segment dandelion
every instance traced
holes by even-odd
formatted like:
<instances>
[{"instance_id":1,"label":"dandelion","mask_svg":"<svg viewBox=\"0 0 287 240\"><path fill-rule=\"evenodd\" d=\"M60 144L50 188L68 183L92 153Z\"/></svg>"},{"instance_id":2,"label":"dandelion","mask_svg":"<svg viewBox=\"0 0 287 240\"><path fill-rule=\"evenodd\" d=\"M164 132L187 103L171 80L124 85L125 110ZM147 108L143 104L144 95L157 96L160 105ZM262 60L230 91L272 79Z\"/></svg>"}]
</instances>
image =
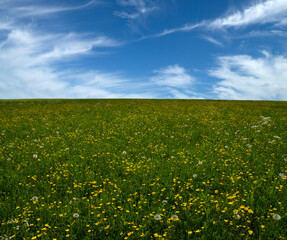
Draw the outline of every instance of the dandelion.
<instances>
[{"instance_id":1,"label":"dandelion","mask_svg":"<svg viewBox=\"0 0 287 240\"><path fill-rule=\"evenodd\" d=\"M79 216L79 214L78 213L74 213L73 216L74 218L78 218Z\"/></svg>"},{"instance_id":2,"label":"dandelion","mask_svg":"<svg viewBox=\"0 0 287 240\"><path fill-rule=\"evenodd\" d=\"M287 158L283 158L285 159L283 160L287 162Z\"/></svg>"},{"instance_id":3,"label":"dandelion","mask_svg":"<svg viewBox=\"0 0 287 240\"><path fill-rule=\"evenodd\" d=\"M285 179L286 181L287 177L284 173L280 173L279 175L284 181Z\"/></svg>"},{"instance_id":4,"label":"dandelion","mask_svg":"<svg viewBox=\"0 0 287 240\"><path fill-rule=\"evenodd\" d=\"M225 149L229 148L227 147L229 146L225 146Z\"/></svg>"},{"instance_id":5,"label":"dandelion","mask_svg":"<svg viewBox=\"0 0 287 240\"><path fill-rule=\"evenodd\" d=\"M12 224L16 221L13 219L9 220L8 219L7 224Z\"/></svg>"},{"instance_id":6,"label":"dandelion","mask_svg":"<svg viewBox=\"0 0 287 240\"><path fill-rule=\"evenodd\" d=\"M7 158L7 161L10 161L11 159L12 158Z\"/></svg>"},{"instance_id":7,"label":"dandelion","mask_svg":"<svg viewBox=\"0 0 287 240\"><path fill-rule=\"evenodd\" d=\"M33 157L36 158L38 157L37 154L34 154Z\"/></svg>"},{"instance_id":8,"label":"dandelion","mask_svg":"<svg viewBox=\"0 0 287 240\"><path fill-rule=\"evenodd\" d=\"M18 230L19 230L20 226L18 225L14 227L13 228L13 229Z\"/></svg>"},{"instance_id":9,"label":"dandelion","mask_svg":"<svg viewBox=\"0 0 287 240\"><path fill-rule=\"evenodd\" d=\"M197 174L193 174L193 178L196 178L198 175Z\"/></svg>"},{"instance_id":10,"label":"dandelion","mask_svg":"<svg viewBox=\"0 0 287 240\"><path fill-rule=\"evenodd\" d=\"M28 229L29 230L30 230L30 226L27 220L24 220L24 222L23 220L24 226L25 224Z\"/></svg>"},{"instance_id":11,"label":"dandelion","mask_svg":"<svg viewBox=\"0 0 287 240\"><path fill-rule=\"evenodd\" d=\"M32 199L32 201L38 201L38 197L37 196L33 196Z\"/></svg>"},{"instance_id":12,"label":"dandelion","mask_svg":"<svg viewBox=\"0 0 287 240\"><path fill-rule=\"evenodd\" d=\"M200 161L199 160L198 165L202 165L203 163L204 162Z\"/></svg>"},{"instance_id":13,"label":"dandelion","mask_svg":"<svg viewBox=\"0 0 287 240\"><path fill-rule=\"evenodd\" d=\"M128 152L124 151L123 150L122 154L126 154Z\"/></svg>"},{"instance_id":14,"label":"dandelion","mask_svg":"<svg viewBox=\"0 0 287 240\"><path fill-rule=\"evenodd\" d=\"M242 217L238 214L237 214L233 217L238 220Z\"/></svg>"},{"instance_id":15,"label":"dandelion","mask_svg":"<svg viewBox=\"0 0 287 240\"><path fill-rule=\"evenodd\" d=\"M168 204L167 203L167 200L163 200L162 203L164 205Z\"/></svg>"},{"instance_id":16,"label":"dandelion","mask_svg":"<svg viewBox=\"0 0 287 240\"><path fill-rule=\"evenodd\" d=\"M281 218L282 217L278 214L274 214L273 217L273 219L279 221Z\"/></svg>"},{"instance_id":17,"label":"dandelion","mask_svg":"<svg viewBox=\"0 0 287 240\"><path fill-rule=\"evenodd\" d=\"M171 218L171 219L176 220L180 218L176 215L172 215Z\"/></svg>"},{"instance_id":18,"label":"dandelion","mask_svg":"<svg viewBox=\"0 0 287 240\"><path fill-rule=\"evenodd\" d=\"M154 219L158 221L159 220L161 219L161 215L160 214L156 214L154 217Z\"/></svg>"}]
</instances>

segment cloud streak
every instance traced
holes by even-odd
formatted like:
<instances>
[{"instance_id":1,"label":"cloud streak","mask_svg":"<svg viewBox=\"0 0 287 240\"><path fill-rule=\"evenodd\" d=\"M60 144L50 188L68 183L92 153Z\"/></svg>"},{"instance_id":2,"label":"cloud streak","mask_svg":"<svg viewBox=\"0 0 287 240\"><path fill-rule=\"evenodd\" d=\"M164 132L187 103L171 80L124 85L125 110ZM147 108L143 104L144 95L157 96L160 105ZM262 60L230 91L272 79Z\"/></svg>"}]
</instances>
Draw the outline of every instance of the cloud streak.
<instances>
[{"instance_id":1,"label":"cloud streak","mask_svg":"<svg viewBox=\"0 0 287 240\"><path fill-rule=\"evenodd\" d=\"M210 36L205 35L201 35L201 38L205 40L218 46L223 47L223 44L214 38Z\"/></svg>"},{"instance_id":2,"label":"cloud streak","mask_svg":"<svg viewBox=\"0 0 287 240\"><path fill-rule=\"evenodd\" d=\"M252 5L241 11L237 11L225 17L221 17L214 20L204 20L198 23L194 24L185 24L184 26L170 29L166 29L162 32L154 35L151 37L162 37L171 34L179 32L189 32L199 28L207 30L215 30L233 28L244 27L257 24L257 25L272 24L275 29L279 27L287 25L287 0L268 0L263 2L259 2L256 4ZM205 40L211 40L212 43L217 44L209 38Z\"/></svg>"},{"instance_id":3,"label":"cloud streak","mask_svg":"<svg viewBox=\"0 0 287 240\"><path fill-rule=\"evenodd\" d=\"M224 18L219 18L209 23L208 27L215 28L219 28L240 27L245 26L253 24L262 24L271 23L279 25L285 25L287 18L287 0L266 0L268 1L258 3L249 7L242 11L238 11Z\"/></svg>"}]
</instances>

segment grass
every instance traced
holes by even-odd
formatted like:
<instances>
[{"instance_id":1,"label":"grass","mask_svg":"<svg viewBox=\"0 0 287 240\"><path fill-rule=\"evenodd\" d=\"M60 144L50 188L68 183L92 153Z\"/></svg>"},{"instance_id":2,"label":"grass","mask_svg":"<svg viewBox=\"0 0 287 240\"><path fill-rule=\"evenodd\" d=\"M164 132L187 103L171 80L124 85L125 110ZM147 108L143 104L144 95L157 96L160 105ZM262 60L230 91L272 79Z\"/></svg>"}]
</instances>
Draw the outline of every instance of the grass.
<instances>
[{"instance_id":1,"label":"grass","mask_svg":"<svg viewBox=\"0 0 287 240\"><path fill-rule=\"evenodd\" d=\"M265 239L287 239L287 192L286 188L287 162L287 102L150 100L18 100L16 101L0 101L0 239L83 239Z\"/></svg>"}]
</instances>

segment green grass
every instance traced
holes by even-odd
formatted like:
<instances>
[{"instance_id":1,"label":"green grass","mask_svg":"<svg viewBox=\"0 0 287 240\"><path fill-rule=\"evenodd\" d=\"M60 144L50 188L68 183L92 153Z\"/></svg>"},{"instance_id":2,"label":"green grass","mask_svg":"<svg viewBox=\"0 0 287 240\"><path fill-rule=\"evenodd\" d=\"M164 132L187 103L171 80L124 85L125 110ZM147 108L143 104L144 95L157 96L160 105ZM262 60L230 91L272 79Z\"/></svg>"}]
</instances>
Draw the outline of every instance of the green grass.
<instances>
[{"instance_id":1,"label":"green grass","mask_svg":"<svg viewBox=\"0 0 287 240\"><path fill-rule=\"evenodd\" d=\"M16 101L0 101L0 235L0 239L78 239L231 239L287 239L287 192L286 188L287 162L287 102L148 100L18 100ZM154 219L155 214L160 214L161 220ZM178 219L172 219L171 215L177 215ZM282 217L276 221L276 214ZM80 215L76 218L72 216L76 213Z\"/></svg>"}]
</instances>

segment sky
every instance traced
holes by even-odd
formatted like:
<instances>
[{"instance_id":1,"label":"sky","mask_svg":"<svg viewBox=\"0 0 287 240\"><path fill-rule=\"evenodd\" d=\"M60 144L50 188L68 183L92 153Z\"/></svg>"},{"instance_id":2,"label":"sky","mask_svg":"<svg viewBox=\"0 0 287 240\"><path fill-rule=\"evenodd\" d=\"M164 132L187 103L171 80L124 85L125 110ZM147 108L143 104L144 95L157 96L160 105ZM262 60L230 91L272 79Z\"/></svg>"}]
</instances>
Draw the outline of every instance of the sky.
<instances>
[{"instance_id":1,"label":"sky","mask_svg":"<svg viewBox=\"0 0 287 240\"><path fill-rule=\"evenodd\" d=\"M238 100L287 100L287 0L140 0L0 0L0 99L67 98L138 98L161 99L215 99Z\"/></svg>"}]
</instances>

